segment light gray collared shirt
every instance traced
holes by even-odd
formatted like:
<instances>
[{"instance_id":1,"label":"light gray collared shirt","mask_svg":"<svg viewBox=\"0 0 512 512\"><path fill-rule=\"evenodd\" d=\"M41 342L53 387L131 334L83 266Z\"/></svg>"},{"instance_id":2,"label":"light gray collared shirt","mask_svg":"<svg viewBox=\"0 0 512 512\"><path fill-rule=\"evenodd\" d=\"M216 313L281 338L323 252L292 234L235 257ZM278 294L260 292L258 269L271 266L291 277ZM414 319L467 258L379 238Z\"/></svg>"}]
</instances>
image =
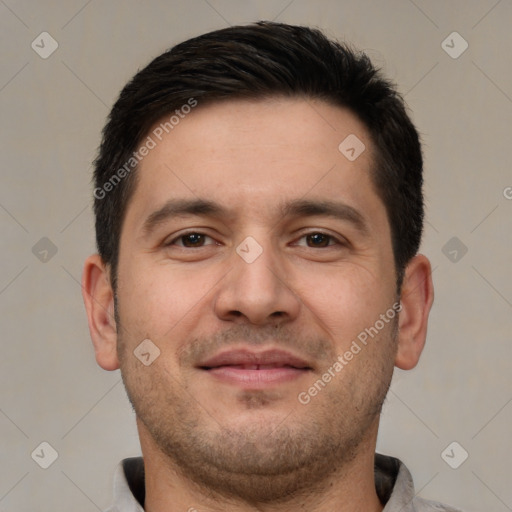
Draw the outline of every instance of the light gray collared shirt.
<instances>
[{"instance_id":1,"label":"light gray collared shirt","mask_svg":"<svg viewBox=\"0 0 512 512\"><path fill-rule=\"evenodd\" d=\"M461 512L460 510L434 501L425 500L415 495L413 482L410 472L402 462L392 457L376 454L375 459L375 475L376 489L380 500L385 506L382 512ZM145 495L143 458L138 457L123 460L117 468L114 479L114 504L105 512L144 512L143 506Z\"/></svg>"}]
</instances>

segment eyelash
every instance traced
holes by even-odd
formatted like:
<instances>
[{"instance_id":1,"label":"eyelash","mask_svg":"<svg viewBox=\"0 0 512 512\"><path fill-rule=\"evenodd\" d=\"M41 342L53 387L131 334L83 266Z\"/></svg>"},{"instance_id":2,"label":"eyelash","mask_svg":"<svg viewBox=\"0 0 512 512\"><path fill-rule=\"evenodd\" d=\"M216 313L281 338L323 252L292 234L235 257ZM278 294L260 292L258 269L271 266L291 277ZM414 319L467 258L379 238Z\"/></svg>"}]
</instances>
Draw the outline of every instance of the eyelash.
<instances>
[{"instance_id":1,"label":"eyelash","mask_svg":"<svg viewBox=\"0 0 512 512\"><path fill-rule=\"evenodd\" d=\"M213 238L208 235L205 234L197 231L189 231L191 232L183 233L173 239L167 243L165 243L165 246L169 247L170 246L176 245L176 242L185 238L192 235L197 235L214 240ZM183 245L178 246L184 249L191 248L195 248L193 247L187 247ZM197 248L201 248L205 246L203 245L204 246L200 246ZM208 244L211 245L213 244Z\"/></svg>"},{"instance_id":2,"label":"eyelash","mask_svg":"<svg viewBox=\"0 0 512 512\"><path fill-rule=\"evenodd\" d=\"M332 247L338 245L342 246L347 245L336 237L328 233L320 231L312 231L307 233L302 234L297 240L301 240L306 237L316 235L320 235L328 238L329 242L333 242L335 243L330 243L326 246L315 247L307 246L305 247L311 248L324 249L328 247ZM202 245L195 247L187 247L184 245L177 245L176 242L185 238L192 235L197 235L214 240L212 237L201 232L197 231L192 231L185 233L183 233L164 244L167 247L175 246L179 247L183 249L189 249L202 248L206 245ZM210 245L221 245L216 243L214 244L207 244ZM294 245L298 245L295 241ZM305 245L299 245L303 247Z\"/></svg>"}]
</instances>

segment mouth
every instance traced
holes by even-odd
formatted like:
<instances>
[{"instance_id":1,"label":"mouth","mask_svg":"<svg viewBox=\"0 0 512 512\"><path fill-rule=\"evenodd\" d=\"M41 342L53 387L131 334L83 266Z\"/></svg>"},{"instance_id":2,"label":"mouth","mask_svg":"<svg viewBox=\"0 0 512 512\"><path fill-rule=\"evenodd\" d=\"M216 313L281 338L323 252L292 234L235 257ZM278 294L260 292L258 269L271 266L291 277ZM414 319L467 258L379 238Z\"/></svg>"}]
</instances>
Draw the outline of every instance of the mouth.
<instances>
[{"instance_id":1,"label":"mouth","mask_svg":"<svg viewBox=\"0 0 512 512\"><path fill-rule=\"evenodd\" d=\"M312 366L305 360L288 352L280 350L268 350L260 352L240 349L222 352L198 365L199 369L218 380L248 389L259 389L295 380L307 374L313 370Z\"/></svg>"}]
</instances>

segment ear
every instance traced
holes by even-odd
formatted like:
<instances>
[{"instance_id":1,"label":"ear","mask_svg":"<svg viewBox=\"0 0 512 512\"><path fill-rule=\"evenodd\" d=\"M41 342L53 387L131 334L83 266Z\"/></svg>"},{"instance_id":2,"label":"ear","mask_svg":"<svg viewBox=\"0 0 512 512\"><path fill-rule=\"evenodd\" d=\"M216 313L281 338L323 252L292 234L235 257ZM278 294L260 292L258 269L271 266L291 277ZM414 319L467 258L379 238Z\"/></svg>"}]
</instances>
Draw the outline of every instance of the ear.
<instances>
[{"instance_id":1,"label":"ear","mask_svg":"<svg viewBox=\"0 0 512 512\"><path fill-rule=\"evenodd\" d=\"M426 340L428 318L434 295L430 261L423 255L419 254L412 258L406 267L401 293L401 309L399 319L398 348L394 364L400 369L407 370L414 368L418 362Z\"/></svg>"},{"instance_id":2,"label":"ear","mask_svg":"<svg viewBox=\"0 0 512 512\"><path fill-rule=\"evenodd\" d=\"M119 368L119 361L117 355L117 330L114 315L114 295L110 280L109 272L99 255L95 254L86 259L82 279L82 292L86 310L91 338L94 346L97 364L106 370L115 370Z\"/></svg>"}]
</instances>

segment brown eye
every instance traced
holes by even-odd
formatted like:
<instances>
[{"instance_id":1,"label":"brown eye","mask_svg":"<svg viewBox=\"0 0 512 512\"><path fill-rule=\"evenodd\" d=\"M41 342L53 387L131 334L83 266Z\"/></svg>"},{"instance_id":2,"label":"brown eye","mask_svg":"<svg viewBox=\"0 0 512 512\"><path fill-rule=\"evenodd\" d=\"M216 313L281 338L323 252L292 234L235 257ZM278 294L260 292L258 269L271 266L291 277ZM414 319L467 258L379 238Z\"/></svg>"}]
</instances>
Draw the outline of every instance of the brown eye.
<instances>
[{"instance_id":1,"label":"brown eye","mask_svg":"<svg viewBox=\"0 0 512 512\"><path fill-rule=\"evenodd\" d=\"M314 233L312 234L306 235L306 242L308 247L321 248L331 245L332 237L328 235L321 233Z\"/></svg>"},{"instance_id":2,"label":"brown eye","mask_svg":"<svg viewBox=\"0 0 512 512\"><path fill-rule=\"evenodd\" d=\"M172 241L170 245L177 245L182 247L191 248L198 248L208 244L206 244L207 240L213 240L209 236L199 233L191 232L193 233L188 233L180 236L173 241Z\"/></svg>"}]
</instances>

